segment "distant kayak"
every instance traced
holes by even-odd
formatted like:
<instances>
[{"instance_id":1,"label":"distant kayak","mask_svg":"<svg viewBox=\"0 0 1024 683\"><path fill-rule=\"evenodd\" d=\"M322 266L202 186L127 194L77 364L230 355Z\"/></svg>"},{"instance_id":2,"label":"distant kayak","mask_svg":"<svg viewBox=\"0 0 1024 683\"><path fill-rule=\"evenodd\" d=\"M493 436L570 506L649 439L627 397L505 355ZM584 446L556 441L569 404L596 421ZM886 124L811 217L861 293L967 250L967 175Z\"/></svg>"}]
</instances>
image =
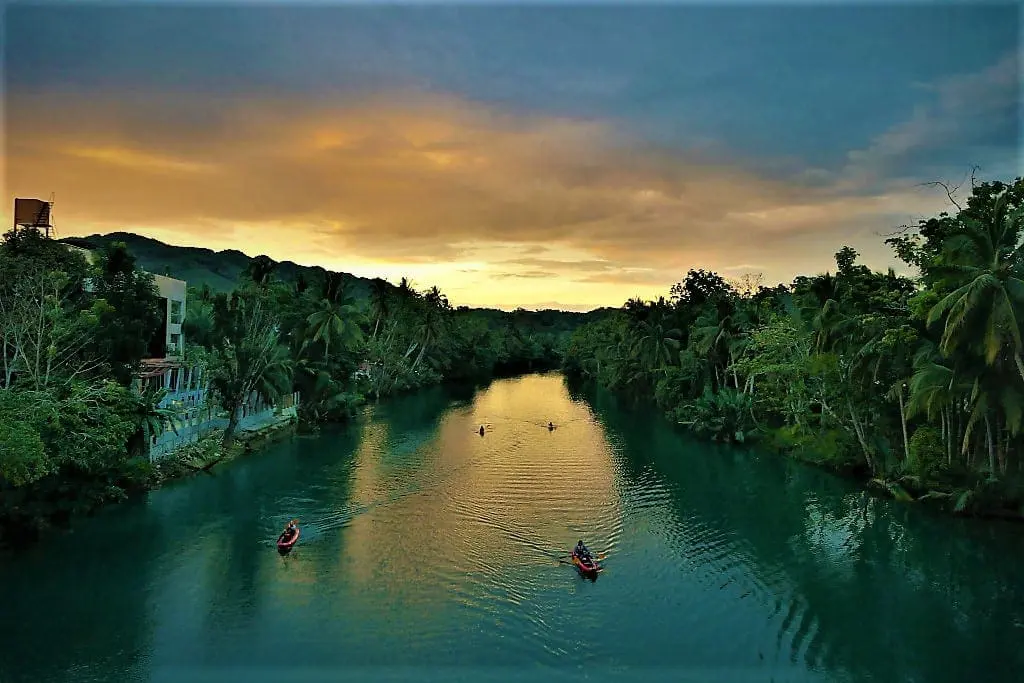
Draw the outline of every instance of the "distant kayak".
<instances>
[{"instance_id":1,"label":"distant kayak","mask_svg":"<svg viewBox=\"0 0 1024 683\"><path fill-rule=\"evenodd\" d=\"M289 539L285 541L285 535L283 534L277 539L277 550L283 554L288 553L294 547L298 540L301 532L296 528L295 534Z\"/></svg>"}]
</instances>

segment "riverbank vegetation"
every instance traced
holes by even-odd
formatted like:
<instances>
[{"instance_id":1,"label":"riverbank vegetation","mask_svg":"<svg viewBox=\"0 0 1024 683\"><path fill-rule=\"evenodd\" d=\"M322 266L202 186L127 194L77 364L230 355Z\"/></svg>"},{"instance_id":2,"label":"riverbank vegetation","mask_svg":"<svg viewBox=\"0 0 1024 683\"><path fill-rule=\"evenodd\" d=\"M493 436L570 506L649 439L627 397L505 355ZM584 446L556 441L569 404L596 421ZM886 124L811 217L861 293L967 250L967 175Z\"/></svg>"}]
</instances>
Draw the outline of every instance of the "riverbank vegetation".
<instances>
[{"instance_id":1,"label":"riverbank vegetation","mask_svg":"<svg viewBox=\"0 0 1024 683\"><path fill-rule=\"evenodd\" d=\"M405 278L397 286L375 279L368 297L360 300L348 293L349 275L323 271L315 279L275 280L274 262L265 256L254 259L246 280L232 292L213 292L207 287L191 290L183 333L211 369L213 386L226 407L238 406L252 391L271 401L290 391L301 392L300 417L306 425L347 419L363 401L446 381L479 381L499 375L559 367L571 330L583 320L581 314L518 311L510 313L451 307L447 297L436 287L420 292ZM232 421L227 428L224 439L230 440L236 426Z\"/></svg>"},{"instance_id":2,"label":"riverbank vegetation","mask_svg":"<svg viewBox=\"0 0 1024 683\"><path fill-rule=\"evenodd\" d=\"M145 472L144 446L153 429L161 429L165 416L155 408L157 396L139 395L131 389L132 374L146 350L149 333L161 323L160 300L152 277L136 268L130 254L115 244L98 253L93 265L82 254L46 238L34 229L8 233L0 245L0 361L3 373L0 379L0 540L33 537L39 527L53 521L62 521L103 501L121 497Z\"/></svg>"},{"instance_id":3,"label":"riverbank vegetation","mask_svg":"<svg viewBox=\"0 0 1024 683\"><path fill-rule=\"evenodd\" d=\"M847 246L836 252L836 272L797 277L790 285L764 286L751 276L733 283L714 273L693 269L659 301L630 300L619 312L575 330L563 364L569 379L595 383L634 399L652 401L673 420L710 439L745 442L755 440L772 449L864 478L897 498L938 500L956 512L1024 517L1024 477L1022 473L1024 402L1024 249L1021 245L1024 180L1008 184L997 182L977 184L965 204L892 234L886 241L915 273L910 277L875 271L857 263L858 253Z\"/></svg>"},{"instance_id":4,"label":"riverbank vegetation","mask_svg":"<svg viewBox=\"0 0 1024 683\"><path fill-rule=\"evenodd\" d=\"M480 381L499 374L558 367L569 333L583 318L582 314L482 311L453 307L436 287L420 293L405 279L397 287L378 279L369 297L355 298L350 291L351 276L313 268L313 276L278 281L275 262L264 256L255 258L232 292L212 292L207 286L189 291L184 326L186 364L200 367L210 381L210 407L226 416L226 427L210 438L157 466L146 455L150 437L176 425L177 413L159 407L164 393L139 391L134 380L151 338L162 323L162 304L152 275L141 269L123 243L111 242L92 252L93 258L28 228L6 234L0 246L0 501L0 544L34 538L41 529L186 472L204 470L236 452L237 408L255 396L270 404L295 391L300 392L299 419L306 426L349 419L363 402L442 381Z\"/></svg>"}]
</instances>

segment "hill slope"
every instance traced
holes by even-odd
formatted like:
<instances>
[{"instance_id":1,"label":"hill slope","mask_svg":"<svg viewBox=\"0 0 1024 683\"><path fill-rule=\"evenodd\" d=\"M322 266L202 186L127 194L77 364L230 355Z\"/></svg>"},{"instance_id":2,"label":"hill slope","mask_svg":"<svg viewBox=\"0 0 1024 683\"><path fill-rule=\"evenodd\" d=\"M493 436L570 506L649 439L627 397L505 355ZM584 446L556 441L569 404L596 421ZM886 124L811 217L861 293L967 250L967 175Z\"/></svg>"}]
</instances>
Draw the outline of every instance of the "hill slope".
<instances>
[{"instance_id":1,"label":"hill slope","mask_svg":"<svg viewBox=\"0 0 1024 683\"><path fill-rule=\"evenodd\" d=\"M245 274L251 257L238 250L214 251L206 248L173 246L154 239L130 233L116 232L103 235L96 234L85 237L63 238L62 242L89 249L101 249L112 242L123 242L138 261L140 267L152 273L167 276L186 281L190 287L200 288L204 285L217 292L228 292L235 288ZM493 309L474 309L481 312L486 311L493 321L504 320L538 331L567 331L607 313L610 309L599 309L586 313L547 310L506 312ZM274 278L292 283L301 275L311 281L318 279L326 270L320 267L303 266L290 261L280 261L274 273ZM373 280L345 273L349 291L356 298L367 298Z\"/></svg>"},{"instance_id":2,"label":"hill slope","mask_svg":"<svg viewBox=\"0 0 1024 683\"><path fill-rule=\"evenodd\" d=\"M103 235L96 234L86 237L61 239L66 243L90 249L101 249L112 242L123 242L138 261L140 267L155 274L168 276L186 281L190 287L200 288L204 285L217 292L228 292L235 288L248 267L251 257L238 250L228 250L217 252L205 248L172 246L151 238L128 233L116 232ZM293 281L301 274L311 280L325 272L324 268L303 266L290 261L278 262L274 277L284 281ZM356 296L365 296L371 280L350 275Z\"/></svg>"}]
</instances>

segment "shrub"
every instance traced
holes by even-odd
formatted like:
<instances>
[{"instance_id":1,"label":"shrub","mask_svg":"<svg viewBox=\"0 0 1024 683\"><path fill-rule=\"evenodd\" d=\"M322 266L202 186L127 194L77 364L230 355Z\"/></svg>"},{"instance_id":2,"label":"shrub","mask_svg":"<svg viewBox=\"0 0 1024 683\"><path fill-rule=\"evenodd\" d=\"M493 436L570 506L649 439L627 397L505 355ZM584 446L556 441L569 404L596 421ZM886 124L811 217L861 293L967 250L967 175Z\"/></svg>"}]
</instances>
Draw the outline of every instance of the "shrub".
<instances>
[{"instance_id":1,"label":"shrub","mask_svg":"<svg viewBox=\"0 0 1024 683\"><path fill-rule=\"evenodd\" d=\"M903 469L907 474L924 479L931 479L938 475L944 467L946 456L945 448L941 434L935 427L923 426L916 429L909 442L909 458L904 465Z\"/></svg>"},{"instance_id":2,"label":"shrub","mask_svg":"<svg viewBox=\"0 0 1024 683\"><path fill-rule=\"evenodd\" d=\"M750 415L750 397L730 389L714 393L707 391L695 402L677 409L676 415L681 424L686 424L699 436L715 440L743 442L753 434L753 425Z\"/></svg>"}]
</instances>

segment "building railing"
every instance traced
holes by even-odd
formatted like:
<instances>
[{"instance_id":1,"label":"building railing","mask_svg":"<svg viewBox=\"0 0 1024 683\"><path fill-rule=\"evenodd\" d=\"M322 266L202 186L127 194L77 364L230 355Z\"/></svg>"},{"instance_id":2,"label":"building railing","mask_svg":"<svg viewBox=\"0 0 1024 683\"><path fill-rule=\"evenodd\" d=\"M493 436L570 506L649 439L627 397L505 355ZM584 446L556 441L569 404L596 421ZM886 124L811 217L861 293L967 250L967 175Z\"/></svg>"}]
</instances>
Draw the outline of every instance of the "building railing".
<instances>
[{"instance_id":1,"label":"building railing","mask_svg":"<svg viewBox=\"0 0 1024 683\"><path fill-rule=\"evenodd\" d=\"M207 395L207 387L201 387L195 389L182 391L168 392L163 398L158 405L159 408L170 408L177 404L184 408L194 408L203 404Z\"/></svg>"},{"instance_id":2,"label":"building railing","mask_svg":"<svg viewBox=\"0 0 1024 683\"><path fill-rule=\"evenodd\" d=\"M149 445L149 459L154 462L164 458L178 448L197 441L203 436L217 429L227 428L228 422L227 413L205 403L205 389L199 389L188 392L180 392L175 395L188 394L196 395L204 394L202 398L190 406L183 405L172 402L161 406L172 409L178 407L181 411L172 424L168 424L163 432L153 437ZM248 401L237 409L238 420L237 429L241 431L259 428L265 424L271 424L281 417L297 417L297 410L300 400L300 392L294 392L283 397L275 404L268 404L254 396Z\"/></svg>"}]
</instances>

